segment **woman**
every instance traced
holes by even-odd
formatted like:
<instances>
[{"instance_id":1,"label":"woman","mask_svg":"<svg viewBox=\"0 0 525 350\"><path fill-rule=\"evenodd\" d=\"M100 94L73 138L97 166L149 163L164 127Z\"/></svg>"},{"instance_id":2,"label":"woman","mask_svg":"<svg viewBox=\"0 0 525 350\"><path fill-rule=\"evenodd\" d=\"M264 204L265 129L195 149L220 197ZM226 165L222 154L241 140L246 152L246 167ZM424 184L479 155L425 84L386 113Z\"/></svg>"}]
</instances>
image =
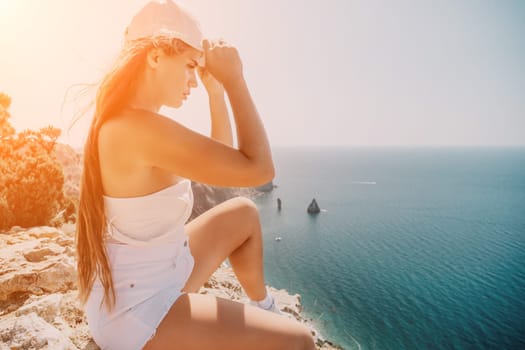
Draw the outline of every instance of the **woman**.
<instances>
[{"instance_id":1,"label":"woman","mask_svg":"<svg viewBox=\"0 0 525 350\"><path fill-rule=\"evenodd\" d=\"M256 206L249 199L235 198L216 206L186 225L193 203L190 180L221 186L256 186L270 181L275 175L267 137L243 77L242 64L236 49L221 42L215 44L203 39L196 20L178 4L168 1L163 3L150 2L133 18L126 32L126 43L112 71L107 74L97 93L95 114L86 143L77 228L77 244L80 300L85 303L89 327L96 342L104 349L315 349L309 330L297 322L279 315L272 296L266 291L264 279L261 228ZM197 69L209 94L212 117L212 137L208 138L158 114L161 105L179 107L197 85L196 74ZM252 303L248 305L196 293L226 257ZM228 94L236 122L239 150L232 147L231 133L223 92ZM196 67L204 58L205 68Z\"/></svg>"}]
</instances>

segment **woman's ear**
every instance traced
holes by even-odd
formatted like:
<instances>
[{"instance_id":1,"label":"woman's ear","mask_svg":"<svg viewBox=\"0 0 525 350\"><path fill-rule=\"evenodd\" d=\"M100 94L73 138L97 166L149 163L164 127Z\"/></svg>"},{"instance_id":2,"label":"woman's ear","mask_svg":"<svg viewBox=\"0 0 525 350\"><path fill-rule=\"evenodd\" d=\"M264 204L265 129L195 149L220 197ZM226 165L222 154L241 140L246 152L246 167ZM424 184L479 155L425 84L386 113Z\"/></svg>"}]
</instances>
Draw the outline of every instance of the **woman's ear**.
<instances>
[{"instance_id":1,"label":"woman's ear","mask_svg":"<svg viewBox=\"0 0 525 350\"><path fill-rule=\"evenodd\" d=\"M165 53L159 48L151 48L147 53L146 60L149 67L155 69L159 64L161 56Z\"/></svg>"}]
</instances>

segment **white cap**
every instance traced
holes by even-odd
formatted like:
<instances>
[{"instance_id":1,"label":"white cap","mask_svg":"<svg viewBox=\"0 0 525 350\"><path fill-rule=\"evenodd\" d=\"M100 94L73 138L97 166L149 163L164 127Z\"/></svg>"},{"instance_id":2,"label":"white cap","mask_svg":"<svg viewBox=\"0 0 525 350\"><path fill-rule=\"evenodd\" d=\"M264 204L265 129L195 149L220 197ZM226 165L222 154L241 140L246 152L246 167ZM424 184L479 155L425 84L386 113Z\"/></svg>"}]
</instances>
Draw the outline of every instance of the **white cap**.
<instances>
[{"instance_id":1,"label":"white cap","mask_svg":"<svg viewBox=\"0 0 525 350\"><path fill-rule=\"evenodd\" d=\"M203 51L202 43L203 35L199 24L195 17L179 4L171 0L155 0L147 3L132 19L126 30L125 37L126 41L130 41L141 38L162 35L179 39L198 50Z\"/></svg>"}]
</instances>

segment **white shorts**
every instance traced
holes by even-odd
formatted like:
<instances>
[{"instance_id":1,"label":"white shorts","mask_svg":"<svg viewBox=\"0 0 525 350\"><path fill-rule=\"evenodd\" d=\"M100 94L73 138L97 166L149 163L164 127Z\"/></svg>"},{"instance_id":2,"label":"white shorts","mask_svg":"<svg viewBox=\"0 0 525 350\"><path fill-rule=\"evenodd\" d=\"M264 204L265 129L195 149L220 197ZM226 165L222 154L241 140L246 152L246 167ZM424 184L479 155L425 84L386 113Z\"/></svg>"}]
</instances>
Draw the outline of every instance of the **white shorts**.
<instances>
[{"instance_id":1,"label":"white shorts","mask_svg":"<svg viewBox=\"0 0 525 350\"><path fill-rule=\"evenodd\" d=\"M183 241L143 247L110 243L106 243L116 296L115 308L109 314L105 305L101 304L104 291L100 281L96 280L85 307L88 325L94 340L104 350L140 350L155 335L156 329L178 297L183 294L182 290L191 273L194 265L194 260L189 248L189 237L185 235Z\"/></svg>"}]
</instances>

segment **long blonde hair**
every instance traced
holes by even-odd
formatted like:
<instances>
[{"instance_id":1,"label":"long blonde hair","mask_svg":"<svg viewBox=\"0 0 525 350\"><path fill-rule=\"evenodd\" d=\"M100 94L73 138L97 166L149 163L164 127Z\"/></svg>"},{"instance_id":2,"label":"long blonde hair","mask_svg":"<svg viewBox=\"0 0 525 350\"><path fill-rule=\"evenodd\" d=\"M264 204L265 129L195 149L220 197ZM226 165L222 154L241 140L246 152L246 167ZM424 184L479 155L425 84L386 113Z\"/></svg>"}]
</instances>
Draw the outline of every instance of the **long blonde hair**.
<instances>
[{"instance_id":1,"label":"long blonde hair","mask_svg":"<svg viewBox=\"0 0 525 350\"><path fill-rule=\"evenodd\" d=\"M138 78L144 68L148 51L153 48L161 48L166 54L171 55L180 54L190 47L180 40L162 36L139 39L125 44L113 67L103 79L97 91L95 102L95 112L84 149L83 171L81 176L80 193L76 230L76 243L79 297L83 305L87 300L97 276L104 288L104 296L103 301L109 311L115 306L116 299L111 270L104 242L106 231L106 220L104 206L98 146L98 132L103 124L127 107L128 100L135 91Z\"/></svg>"}]
</instances>

